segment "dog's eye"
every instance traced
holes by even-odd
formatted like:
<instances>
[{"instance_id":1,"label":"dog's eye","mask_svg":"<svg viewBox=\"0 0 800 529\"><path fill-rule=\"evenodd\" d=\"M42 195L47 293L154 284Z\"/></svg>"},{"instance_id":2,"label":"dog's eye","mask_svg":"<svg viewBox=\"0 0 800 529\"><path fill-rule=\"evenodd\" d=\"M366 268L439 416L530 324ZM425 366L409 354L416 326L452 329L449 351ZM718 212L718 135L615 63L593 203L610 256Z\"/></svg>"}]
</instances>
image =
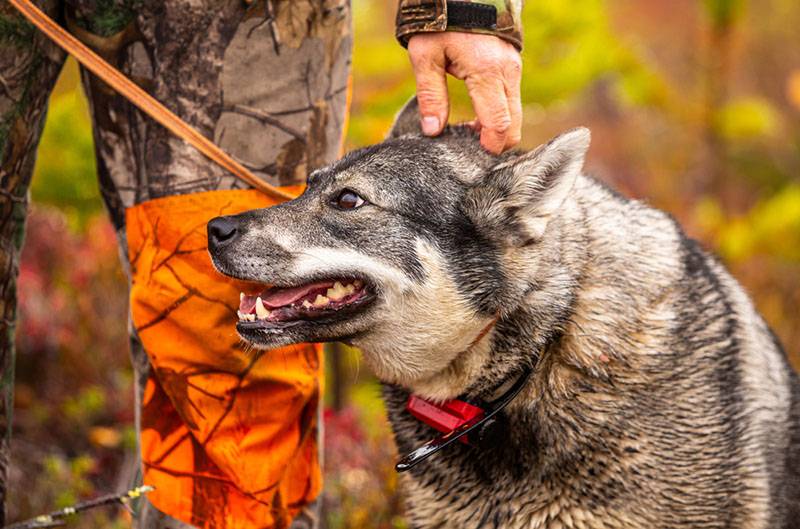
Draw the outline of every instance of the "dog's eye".
<instances>
[{"instance_id":1,"label":"dog's eye","mask_svg":"<svg viewBox=\"0 0 800 529\"><path fill-rule=\"evenodd\" d=\"M365 204L366 201L360 196L352 190L346 189L340 192L332 201L333 205L342 210L349 210L358 208Z\"/></svg>"}]
</instances>

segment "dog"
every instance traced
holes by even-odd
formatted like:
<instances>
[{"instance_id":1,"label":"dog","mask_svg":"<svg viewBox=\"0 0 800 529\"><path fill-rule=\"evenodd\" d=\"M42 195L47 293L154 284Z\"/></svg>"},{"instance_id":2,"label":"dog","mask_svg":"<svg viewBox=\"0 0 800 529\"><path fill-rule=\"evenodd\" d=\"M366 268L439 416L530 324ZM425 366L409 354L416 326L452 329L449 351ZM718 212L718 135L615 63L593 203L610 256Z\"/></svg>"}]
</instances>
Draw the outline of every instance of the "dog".
<instances>
[{"instance_id":1,"label":"dog","mask_svg":"<svg viewBox=\"0 0 800 529\"><path fill-rule=\"evenodd\" d=\"M453 399L492 400L516 382L522 389L501 413L499 432L488 446L454 442L402 475L409 523L413 528L800 528L800 384L780 345L744 291L719 262L688 237L669 215L619 194L582 172L591 133L583 128L571 130L532 151L492 155L481 149L476 135L468 126L451 126L437 139L422 136L416 103L412 100L399 114L386 142L351 152L333 165L311 172L303 195L279 206L212 220L208 226L210 256L221 274L267 285L258 295L242 294L237 333L260 350L301 342L343 341L358 347L383 386L383 394L399 452L409 451L440 434L406 410L410 394L436 404Z\"/></svg>"}]
</instances>

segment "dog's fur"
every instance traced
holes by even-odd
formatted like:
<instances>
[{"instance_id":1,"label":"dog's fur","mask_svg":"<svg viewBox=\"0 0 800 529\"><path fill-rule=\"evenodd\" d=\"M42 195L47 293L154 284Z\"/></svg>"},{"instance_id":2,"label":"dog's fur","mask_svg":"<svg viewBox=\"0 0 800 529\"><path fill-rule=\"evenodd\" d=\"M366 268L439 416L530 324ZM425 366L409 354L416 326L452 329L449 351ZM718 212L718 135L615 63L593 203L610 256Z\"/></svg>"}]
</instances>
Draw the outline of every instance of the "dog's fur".
<instances>
[{"instance_id":1,"label":"dog's fur","mask_svg":"<svg viewBox=\"0 0 800 529\"><path fill-rule=\"evenodd\" d=\"M343 320L241 334L250 342L263 348L302 341L345 340L361 348L369 365L384 383L384 395L400 453L413 449L437 434L403 410L409 391L430 399L448 399L461 395L490 397L525 364L535 369L527 386L506 411L504 439L491 448L474 448L456 443L403 476L411 525L416 528L536 528L675 527L800 528L800 385L779 344L743 290L721 265L685 235L670 216L618 194L581 172L590 137L586 129L573 129L532 152L514 152L495 157L484 152L470 129L455 126L434 140L421 136L414 102L403 109L387 142L351 153L332 166L313 172L305 195L284 205L235 216L239 231L234 242L210 249L216 266L224 273L249 280L287 286L330 277L361 277L373 288L375 302ZM329 201L347 187L369 201L364 207L348 211L336 210ZM498 314L498 322L486 336L472 343Z\"/></svg>"}]
</instances>

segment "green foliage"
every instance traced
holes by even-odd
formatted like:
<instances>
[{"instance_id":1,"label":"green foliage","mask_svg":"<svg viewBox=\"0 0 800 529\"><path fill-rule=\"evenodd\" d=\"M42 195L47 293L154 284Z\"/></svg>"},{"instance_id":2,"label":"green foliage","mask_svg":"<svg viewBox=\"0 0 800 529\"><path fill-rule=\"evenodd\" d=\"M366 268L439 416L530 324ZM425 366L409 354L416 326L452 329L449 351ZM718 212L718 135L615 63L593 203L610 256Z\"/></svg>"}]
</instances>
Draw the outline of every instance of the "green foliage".
<instances>
[{"instance_id":1,"label":"green foliage","mask_svg":"<svg viewBox=\"0 0 800 529\"><path fill-rule=\"evenodd\" d=\"M779 125L779 117L773 105L766 98L756 97L750 97L736 100L730 102L720 109L716 116L715 128L719 134L726 139L734 141L755 139L775 134Z\"/></svg>"},{"instance_id":2,"label":"green foliage","mask_svg":"<svg viewBox=\"0 0 800 529\"><path fill-rule=\"evenodd\" d=\"M66 418L71 422L81 427L90 424L93 419L98 415L103 413L106 405L104 389L98 386L90 386L84 388L76 395L67 399L62 408Z\"/></svg>"},{"instance_id":3,"label":"green foliage","mask_svg":"<svg viewBox=\"0 0 800 529\"><path fill-rule=\"evenodd\" d=\"M746 5L746 0L703 0L703 5L706 13L709 17L712 23L715 28L726 28L730 26L740 19L744 13Z\"/></svg>"},{"instance_id":4,"label":"green foliage","mask_svg":"<svg viewBox=\"0 0 800 529\"><path fill-rule=\"evenodd\" d=\"M362 145L379 141L385 133L394 115L400 107L414 92L413 80L408 76L409 65L406 51L396 43L392 35L392 18L389 13L390 6L381 0L364 0L353 3L353 18L357 42L353 50L353 86L354 94L347 140L349 146Z\"/></svg>"},{"instance_id":5,"label":"green foliage","mask_svg":"<svg viewBox=\"0 0 800 529\"><path fill-rule=\"evenodd\" d=\"M54 504L55 510L71 506L80 501L81 497L92 491L93 488L89 479L90 473L95 470L97 463L91 456L81 455L71 459L55 455L47 455L43 462L43 471L53 483L69 484L57 493Z\"/></svg>"},{"instance_id":6,"label":"green foliage","mask_svg":"<svg viewBox=\"0 0 800 529\"><path fill-rule=\"evenodd\" d=\"M123 428L122 435L122 441L121 445L124 450L129 453L137 449L138 445L138 442L135 428L131 425L127 425Z\"/></svg>"},{"instance_id":7,"label":"green foliage","mask_svg":"<svg viewBox=\"0 0 800 529\"><path fill-rule=\"evenodd\" d=\"M756 254L769 255L787 262L800 262L800 182L786 187L774 195L760 201L744 215L722 223L719 227L719 252L729 261L743 261Z\"/></svg>"},{"instance_id":8,"label":"green foliage","mask_svg":"<svg viewBox=\"0 0 800 529\"><path fill-rule=\"evenodd\" d=\"M602 0L578 0L574 2L532 2L524 12L523 23L525 29L524 40L524 76L522 86L524 100L533 100L546 106L555 102L567 101L601 76L618 69L623 53L621 44L610 31L607 12Z\"/></svg>"},{"instance_id":9,"label":"green foliage","mask_svg":"<svg viewBox=\"0 0 800 529\"><path fill-rule=\"evenodd\" d=\"M47 120L40 143L40 148L31 189L32 197L35 202L57 207L67 212L73 228L80 229L84 227L89 219L101 212L102 207L96 175L95 156L89 114L86 100L78 90L51 98Z\"/></svg>"}]
</instances>

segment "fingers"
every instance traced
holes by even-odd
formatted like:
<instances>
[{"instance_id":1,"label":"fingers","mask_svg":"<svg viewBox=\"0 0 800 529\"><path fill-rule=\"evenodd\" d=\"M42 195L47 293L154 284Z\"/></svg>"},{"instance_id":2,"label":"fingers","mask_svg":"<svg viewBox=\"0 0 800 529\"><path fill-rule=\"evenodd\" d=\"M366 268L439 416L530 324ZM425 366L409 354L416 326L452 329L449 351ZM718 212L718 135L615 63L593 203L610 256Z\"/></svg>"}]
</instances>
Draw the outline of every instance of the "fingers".
<instances>
[{"instance_id":1,"label":"fingers","mask_svg":"<svg viewBox=\"0 0 800 529\"><path fill-rule=\"evenodd\" d=\"M501 78L493 76L487 76L472 79L468 78L466 84L480 127L480 133L481 145L487 150L495 154L501 153L505 149L512 123L512 119L504 84Z\"/></svg>"},{"instance_id":2,"label":"fingers","mask_svg":"<svg viewBox=\"0 0 800 529\"><path fill-rule=\"evenodd\" d=\"M503 77L510 115L511 122L504 147L506 149L516 146L521 141L522 115L521 92L521 80L522 66L520 57L517 55L506 66Z\"/></svg>"},{"instance_id":3,"label":"fingers","mask_svg":"<svg viewBox=\"0 0 800 529\"><path fill-rule=\"evenodd\" d=\"M466 85L481 128L481 144L488 151L497 154L518 144L521 138L522 114L520 90L521 74L521 62L517 54L499 58L466 78Z\"/></svg>"},{"instance_id":4,"label":"fingers","mask_svg":"<svg viewBox=\"0 0 800 529\"><path fill-rule=\"evenodd\" d=\"M413 35L409 40L408 49L416 80L422 131L427 135L438 135L446 124L449 112L449 104L446 77L447 73L465 81L476 115L482 146L490 152L498 154L520 142L522 119L520 88L522 63L519 52L509 43L495 36L474 33L444 32Z\"/></svg>"},{"instance_id":5,"label":"fingers","mask_svg":"<svg viewBox=\"0 0 800 529\"><path fill-rule=\"evenodd\" d=\"M419 34L414 36L409 40L408 47L409 54L416 80L417 90L416 90L423 133L430 136L439 135L447 122L449 111L449 104L446 77L446 61L445 48L438 39L431 39L432 35Z\"/></svg>"}]
</instances>

